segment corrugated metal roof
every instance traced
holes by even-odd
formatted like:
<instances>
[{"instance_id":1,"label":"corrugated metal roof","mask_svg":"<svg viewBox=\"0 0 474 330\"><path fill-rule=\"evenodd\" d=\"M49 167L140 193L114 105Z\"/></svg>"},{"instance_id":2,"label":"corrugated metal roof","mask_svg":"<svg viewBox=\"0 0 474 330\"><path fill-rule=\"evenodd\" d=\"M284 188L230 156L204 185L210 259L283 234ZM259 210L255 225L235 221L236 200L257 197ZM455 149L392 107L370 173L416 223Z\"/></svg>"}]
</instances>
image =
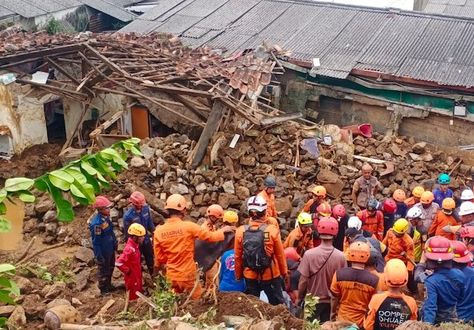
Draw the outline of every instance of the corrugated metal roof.
<instances>
[{"instance_id":1,"label":"corrugated metal roof","mask_svg":"<svg viewBox=\"0 0 474 330\"><path fill-rule=\"evenodd\" d=\"M0 6L0 17L6 17L12 15L16 14L12 11L6 8Z\"/></svg>"},{"instance_id":2,"label":"corrugated metal roof","mask_svg":"<svg viewBox=\"0 0 474 330\"><path fill-rule=\"evenodd\" d=\"M165 13L184 2L183 0L160 0L156 3L158 4L152 8L142 15L141 14L140 19L145 20L149 20L151 21L156 20Z\"/></svg>"},{"instance_id":3,"label":"corrugated metal roof","mask_svg":"<svg viewBox=\"0 0 474 330\"><path fill-rule=\"evenodd\" d=\"M56 2L51 0L26 0L24 1L29 3L35 7L40 9L48 13L56 12L57 11L66 9L66 5L65 7L60 1Z\"/></svg>"},{"instance_id":4,"label":"corrugated metal roof","mask_svg":"<svg viewBox=\"0 0 474 330\"><path fill-rule=\"evenodd\" d=\"M136 15L132 13L125 10L119 5L114 4L112 0L109 2L102 0L79 0L84 4L98 11L102 12L123 22L128 22L134 19Z\"/></svg>"},{"instance_id":5,"label":"corrugated metal roof","mask_svg":"<svg viewBox=\"0 0 474 330\"><path fill-rule=\"evenodd\" d=\"M26 18L30 18L47 14L47 12L29 3L22 0L17 0L13 1L7 0L0 0L0 6L1 6L17 14Z\"/></svg>"},{"instance_id":6,"label":"corrugated metal roof","mask_svg":"<svg viewBox=\"0 0 474 330\"><path fill-rule=\"evenodd\" d=\"M160 9L144 15L122 30L128 32L133 31L145 33L156 31L173 33L182 37L185 44L193 46L207 45L216 48L221 48L230 53L258 46L263 42L274 43L291 52L290 58L310 63L312 58L319 57L321 65L312 71L318 74L344 79L355 69L379 72L399 77L404 77L454 86L474 86L474 20L409 12L364 8L305 1L277 0L170 0L167 5L160 1L156 8ZM431 0L430 6L446 6L451 4L450 0ZM463 0L468 5L473 0ZM151 20L141 20L146 16Z\"/></svg>"},{"instance_id":7,"label":"corrugated metal roof","mask_svg":"<svg viewBox=\"0 0 474 330\"><path fill-rule=\"evenodd\" d=\"M425 12L430 13L443 14L453 16L465 17L474 18L474 0L428 0L428 2L423 10Z\"/></svg>"}]
</instances>

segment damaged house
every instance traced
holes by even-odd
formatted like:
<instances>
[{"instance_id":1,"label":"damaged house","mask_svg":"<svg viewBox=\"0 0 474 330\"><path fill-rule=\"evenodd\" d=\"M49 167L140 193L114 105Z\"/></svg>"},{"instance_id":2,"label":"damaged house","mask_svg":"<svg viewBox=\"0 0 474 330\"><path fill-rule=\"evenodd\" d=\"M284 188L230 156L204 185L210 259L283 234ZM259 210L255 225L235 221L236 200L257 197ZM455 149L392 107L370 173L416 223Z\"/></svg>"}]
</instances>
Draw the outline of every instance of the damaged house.
<instances>
[{"instance_id":1,"label":"damaged house","mask_svg":"<svg viewBox=\"0 0 474 330\"><path fill-rule=\"evenodd\" d=\"M262 44L275 45L288 52L277 58L286 71L278 77L278 85L268 89L273 105L289 112L301 113L310 118L342 126L370 122L376 131L384 133L388 131L447 146L463 146L473 144L474 92L474 21L470 18L388 9L379 9L306 1L260 0L178 0L174 1L159 1L158 5L121 30L145 34L156 32L172 33L182 38L184 44L196 47L205 45L222 51L226 54L237 54Z\"/></svg>"}]
</instances>

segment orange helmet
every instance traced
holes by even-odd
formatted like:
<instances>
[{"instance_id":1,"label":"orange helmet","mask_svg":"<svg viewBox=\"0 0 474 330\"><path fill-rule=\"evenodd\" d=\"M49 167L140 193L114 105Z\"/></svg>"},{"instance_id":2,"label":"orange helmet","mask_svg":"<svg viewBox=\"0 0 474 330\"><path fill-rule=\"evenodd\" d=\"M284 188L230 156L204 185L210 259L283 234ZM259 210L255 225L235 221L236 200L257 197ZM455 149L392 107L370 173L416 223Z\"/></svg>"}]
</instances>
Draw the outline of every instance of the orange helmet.
<instances>
[{"instance_id":1,"label":"orange helmet","mask_svg":"<svg viewBox=\"0 0 474 330\"><path fill-rule=\"evenodd\" d=\"M315 186L312 190L312 192L315 196L322 197L326 197L327 192L325 187L320 185L319 186Z\"/></svg>"},{"instance_id":2,"label":"orange helmet","mask_svg":"<svg viewBox=\"0 0 474 330\"><path fill-rule=\"evenodd\" d=\"M136 206L141 207L145 205L146 201L145 197L142 192L137 191L135 191L130 195L129 202Z\"/></svg>"},{"instance_id":3,"label":"orange helmet","mask_svg":"<svg viewBox=\"0 0 474 330\"><path fill-rule=\"evenodd\" d=\"M423 204L429 204L433 202L434 198L434 194L430 191L424 191L421 196L420 198L420 202Z\"/></svg>"},{"instance_id":4,"label":"orange helmet","mask_svg":"<svg viewBox=\"0 0 474 330\"><path fill-rule=\"evenodd\" d=\"M398 259L390 259L386 264L384 269L385 279L386 285L390 287L400 287L405 286L408 282L408 272L407 268L405 264L402 260Z\"/></svg>"},{"instance_id":5,"label":"orange helmet","mask_svg":"<svg viewBox=\"0 0 474 330\"><path fill-rule=\"evenodd\" d=\"M360 263L366 263L370 257L370 247L367 243L359 241L356 241L350 245L348 251L347 249L346 257L347 261L355 262Z\"/></svg>"},{"instance_id":6,"label":"orange helmet","mask_svg":"<svg viewBox=\"0 0 474 330\"><path fill-rule=\"evenodd\" d=\"M443 209L452 211L453 210L456 208L456 204L453 198L445 198L442 202L442 207Z\"/></svg>"},{"instance_id":7,"label":"orange helmet","mask_svg":"<svg viewBox=\"0 0 474 330\"><path fill-rule=\"evenodd\" d=\"M420 198L423 193L426 190L421 186L416 186L412 191L412 195L417 198Z\"/></svg>"},{"instance_id":8,"label":"orange helmet","mask_svg":"<svg viewBox=\"0 0 474 330\"><path fill-rule=\"evenodd\" d=\"M396 189L393 194L393 199L398 202L404 202L406 198L406 196L405 192L401 189Z\"/></svg>"},{"instance_id":9,"label":"orange helmet","mask_svg":"<svg viewBox=\"0 0 474 330\"><path fill-rule=\"evenodd\" d=\"M94 208L98 209L111 207L112 205L112 203L107 197L103 196L97 196L93 205Z\"/></svg>"},{"instance_id":10,"label":"orange helmet","mask_svg":"<svg viewBox=\"0 0 474 330\"><path fill-rule=\"evenodd\" d=\"M332 213L332 210L330 204L326 202L322 202L316 209L319 214L325 217L330 217Z\"/></svg>"},{"instance_id":11,"label":"orange helmet","mask_svg":"<svg viewBox=\"0 0 474 330\"><path fill-rule=\"evenodd\" d=\"M222 218L224 214L224 210L223 209L220 205L216 204L212 204L214 205L209 206L206 211L207 216L213 216L217 218Z\"/></svg>"},{"instance_id":12,"label":"orange helmet","mask_svg":"<svg viewBox=\"0 0 474 330\"><path fill-rule=\"evenodd\" d=\"M185 210L187 206L187 202L183 195L177 194L172 194L167 198L165 206L165 209L171 209L179 211L181 211Z\"/></svg>"}]
</instances>

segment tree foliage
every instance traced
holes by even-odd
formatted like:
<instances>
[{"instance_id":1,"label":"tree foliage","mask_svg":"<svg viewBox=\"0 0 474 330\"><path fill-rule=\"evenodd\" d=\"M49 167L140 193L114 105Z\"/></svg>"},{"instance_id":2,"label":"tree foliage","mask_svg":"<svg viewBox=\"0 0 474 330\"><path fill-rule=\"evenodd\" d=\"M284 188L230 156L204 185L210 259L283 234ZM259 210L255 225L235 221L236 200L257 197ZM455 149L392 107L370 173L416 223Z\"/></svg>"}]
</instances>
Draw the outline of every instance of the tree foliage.
<instances>
[{"instance_id":1,"label":"tree foliage","mask_svg":"<svg viewBox=\"0 0 474 330\"><path fill-rule=\"evenodd\" d=\"M6 216L6 206L3 202L7 199L12 202L16 198L28 203L34 202L36 198L34 192L39 191L49 193L56 206L58 221L69 222L74 219L73 200L83 205L90 205L94 203L96 194L110 187L109 180L116 180L118 172L128 168L127 159L132 155L142 156L141 152L138 147L139 139L132 138L117 143L95 154L84 156L80 159L72 162L62 168L49 172L35 179L23 178L24 177L6 179L5 185L0 191L0 232L10 231L11 226Z\"/></svg>"},{"instance_id":2,"label":"tree foliage","mask_svg":"<svg viewBox=\"0 0 474 330\"><path fill-rule=\"evenodd\" d=\"M0 305L8 304L12 305L15 304L14 298L20 294L20 291L18 287L15 282L10 279L13 274L14 274L15 270L15 266L8 264L0 264ZM0 328L3 328L7 320L5 317L0 317Z\"/></svg>"}]
</instances>

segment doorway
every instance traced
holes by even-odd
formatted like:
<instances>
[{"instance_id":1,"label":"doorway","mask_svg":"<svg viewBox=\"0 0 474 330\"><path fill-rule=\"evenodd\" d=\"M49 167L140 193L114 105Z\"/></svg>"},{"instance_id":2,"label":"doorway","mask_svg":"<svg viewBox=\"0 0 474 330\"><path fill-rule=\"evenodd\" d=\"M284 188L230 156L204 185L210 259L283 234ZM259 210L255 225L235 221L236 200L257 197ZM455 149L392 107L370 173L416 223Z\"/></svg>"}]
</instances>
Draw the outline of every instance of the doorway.
<instances>
[{"instance_id":1,"label":"doorway","mask_svg":"<svg viewBox=\"0 0 474 330\"><path fill-rule=\"evenodd\" d=\"M64 115L64 111L62 99L58 99L44 104L45 121L46 121L47 128L48 142L51 143L64 143L66 140L66 133Z\"/></svg>"}]
</instances>

